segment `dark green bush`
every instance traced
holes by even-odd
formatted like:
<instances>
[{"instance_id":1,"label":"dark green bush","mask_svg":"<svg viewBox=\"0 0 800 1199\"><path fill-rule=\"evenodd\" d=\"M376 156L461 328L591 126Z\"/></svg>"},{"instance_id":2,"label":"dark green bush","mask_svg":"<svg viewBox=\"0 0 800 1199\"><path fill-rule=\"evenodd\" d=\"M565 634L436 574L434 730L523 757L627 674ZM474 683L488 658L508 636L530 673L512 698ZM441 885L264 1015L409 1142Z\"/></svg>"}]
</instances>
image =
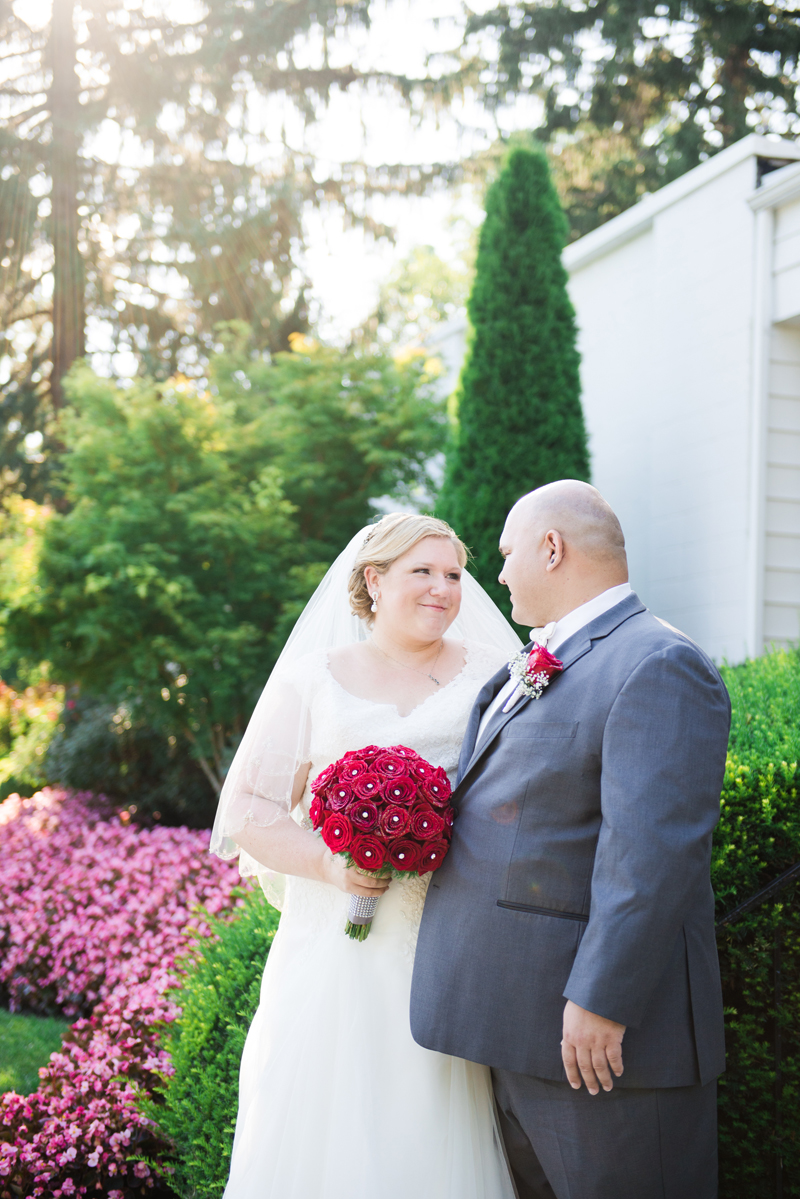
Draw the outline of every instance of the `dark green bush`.
<instances>
[{"instance_id":1,"label":"dark green bush","mask_svg":"<svg viewBox=\"0 0 800 1199\"><path fill-rule=\"evenodd\" d=\"M227 1179L237 1110L239 1065L246 1035L258 1003L261 977L278 921L278 913L267 903L260 889L251 891L237 917L231 923L210 919L214 939L205 942L203 953L189 966L179 998L183 1011L166 1041L176 1073L166 1081L162 1104L152 1111L163 1133L175 1146L175 1174L170 1184L183 1199L215 1199L223 1193Z\"/></svg>"},{"instance_id":2,"label":"dark green bush","mask_svg":"<svg viewBox=\"0 0 800 1199\"><path fill-rule=\"evenodd\" d=\"M800 1141L796 1117L800 1093L800 884L796 883L718 933L726 1012L727 1070L720 1082L720 1199L768 1199L782 1192L784 1197L800 1196ZM718 920L800 860L800 654L780 651L723 671L733 704L733 719L720 822L715 838L713 874ZM776 1019L776 965L779 971L780 1013Z\"/></svg>"},{"instance_id":3,"label":"dark green bush","mask_svg":"<svg viewBox=\"0 0 800 1199\"><path fill-rule=\"evenodd\" d=\"M134 706L116 706L102 700L70 693L58 730L48 748L43 769L51 784L108 795L112 802L130 807L138 822L206 828L213 823L217 799L204 775L183 744L171 745L163 732L152 728L136 711Z\"/></svg>"}]
</instances>

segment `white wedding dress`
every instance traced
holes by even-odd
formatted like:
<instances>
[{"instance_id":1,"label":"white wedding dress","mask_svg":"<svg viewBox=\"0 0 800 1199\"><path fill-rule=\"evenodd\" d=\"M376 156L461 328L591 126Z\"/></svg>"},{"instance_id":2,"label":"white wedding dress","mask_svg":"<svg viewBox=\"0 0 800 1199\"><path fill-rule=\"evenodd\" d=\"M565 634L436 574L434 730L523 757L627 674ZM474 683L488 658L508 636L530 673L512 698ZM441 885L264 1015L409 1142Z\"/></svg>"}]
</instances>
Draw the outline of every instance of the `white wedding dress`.
<instances>
[{"instance_id":1,"label":"white wedding dress","mask_svg":"<svg viewBox=\"0 0 800 1199\"><path fill-rule=\"evenodd\" d=\"M350 896L329 885L297 877L288 878L280 925L264 971L260 1004L247 1037L241 1065L239 1105L227 1199L513 1199L514 1194L496 1122L489 1068L427 1050L413 1042L409 1021L409 997L416 939L430 875L409 881L394 880L381 900L366 942L351 941L344 932ZM463 672L403 718L392 704L378 704L347 693L330 674L325 653L316 655L313 664L318 685L311 707L311 779L346 752L368 745L407 745L454 777L468 715L479 688L504 662L498 650L467 642ZM295 816L307 825L310 794L308 787Z\"/></svg>"}]
</instances>

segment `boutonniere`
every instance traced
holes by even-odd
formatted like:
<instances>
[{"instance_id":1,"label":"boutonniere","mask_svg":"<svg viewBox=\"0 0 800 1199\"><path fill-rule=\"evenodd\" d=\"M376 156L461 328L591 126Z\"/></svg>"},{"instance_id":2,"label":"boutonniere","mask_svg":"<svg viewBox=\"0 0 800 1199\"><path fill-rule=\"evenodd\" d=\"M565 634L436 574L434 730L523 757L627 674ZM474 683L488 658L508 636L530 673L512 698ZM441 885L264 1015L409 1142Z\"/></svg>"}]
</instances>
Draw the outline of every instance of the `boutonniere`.
<instances>
[{"instance_id":1,"label":"boutonniere","mask_svg":"<svg viewBox=\"0 0 800 1199\"><path fill-rule=\"evenodd\" d=\"M515 700L521 692L534 699L539 699L550 682L552 677L563 670L563 663L559 660L542 644L535 644L530 651L522 651L513 657L509 663L510 676L518 679L517 688L510 699ZM510 703L505 706L504 710L508 710Z\"/></svg>"}]
</instances>

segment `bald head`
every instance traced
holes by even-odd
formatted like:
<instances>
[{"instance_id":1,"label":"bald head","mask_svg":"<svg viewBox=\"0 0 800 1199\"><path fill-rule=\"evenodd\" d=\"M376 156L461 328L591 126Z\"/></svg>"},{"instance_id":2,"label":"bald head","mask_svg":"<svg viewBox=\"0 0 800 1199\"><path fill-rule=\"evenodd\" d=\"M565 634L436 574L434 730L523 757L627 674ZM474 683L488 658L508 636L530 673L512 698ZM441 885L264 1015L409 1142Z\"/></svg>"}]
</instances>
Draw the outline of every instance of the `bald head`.
<instances>
[{"instance_id":1,"label":"bald head","mask_svg":"<svg viewBox=\"0 0 800 1199\"><path fill-rule=\"evenodd\" d=\"M627 581L627 562L624 538L620 524L612 509L594 486L575 480L562 480L542 487L522 497L509 513L500 541L500 549L505 561L499 580L510 588L514 617L517 622L543 625L560 618L611 587Z\"/></svg>"},{"instance_id":2,"label":"bald head","mask_svg":"<svg viewBox=\"0 0 800 1199\"><path fill-rule=\"evenodd\" d=\"M573 480L561 480L542 487L523 496L508 515L514 514L535 533L539 531L543 534L552 529L559 532L565 543L587 558L599 562L614 562L627 566L624 535L618 519L610 506L597 489L584 482Z\"/></svg>"}]
</instances>

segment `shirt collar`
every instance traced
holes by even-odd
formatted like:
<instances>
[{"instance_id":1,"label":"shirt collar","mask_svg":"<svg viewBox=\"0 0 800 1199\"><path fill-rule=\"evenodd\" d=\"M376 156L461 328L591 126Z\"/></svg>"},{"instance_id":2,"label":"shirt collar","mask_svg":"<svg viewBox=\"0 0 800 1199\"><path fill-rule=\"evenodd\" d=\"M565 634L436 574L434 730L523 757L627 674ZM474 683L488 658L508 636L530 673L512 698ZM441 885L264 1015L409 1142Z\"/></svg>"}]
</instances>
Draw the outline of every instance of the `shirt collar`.
<instances>
[{"instance_id":1,"label":"shirt collar","mask_svg":"<svg viewBox=\"0 0 800 1199\"><path fill-rule=\"evenodd\" d=\"M632 593L632 586L627 582L612 587L567 614L558 621L544 627L531 630L531 638L544 644L552 653L576 632L619 603Z\"/></svg>"}]
</instances>

